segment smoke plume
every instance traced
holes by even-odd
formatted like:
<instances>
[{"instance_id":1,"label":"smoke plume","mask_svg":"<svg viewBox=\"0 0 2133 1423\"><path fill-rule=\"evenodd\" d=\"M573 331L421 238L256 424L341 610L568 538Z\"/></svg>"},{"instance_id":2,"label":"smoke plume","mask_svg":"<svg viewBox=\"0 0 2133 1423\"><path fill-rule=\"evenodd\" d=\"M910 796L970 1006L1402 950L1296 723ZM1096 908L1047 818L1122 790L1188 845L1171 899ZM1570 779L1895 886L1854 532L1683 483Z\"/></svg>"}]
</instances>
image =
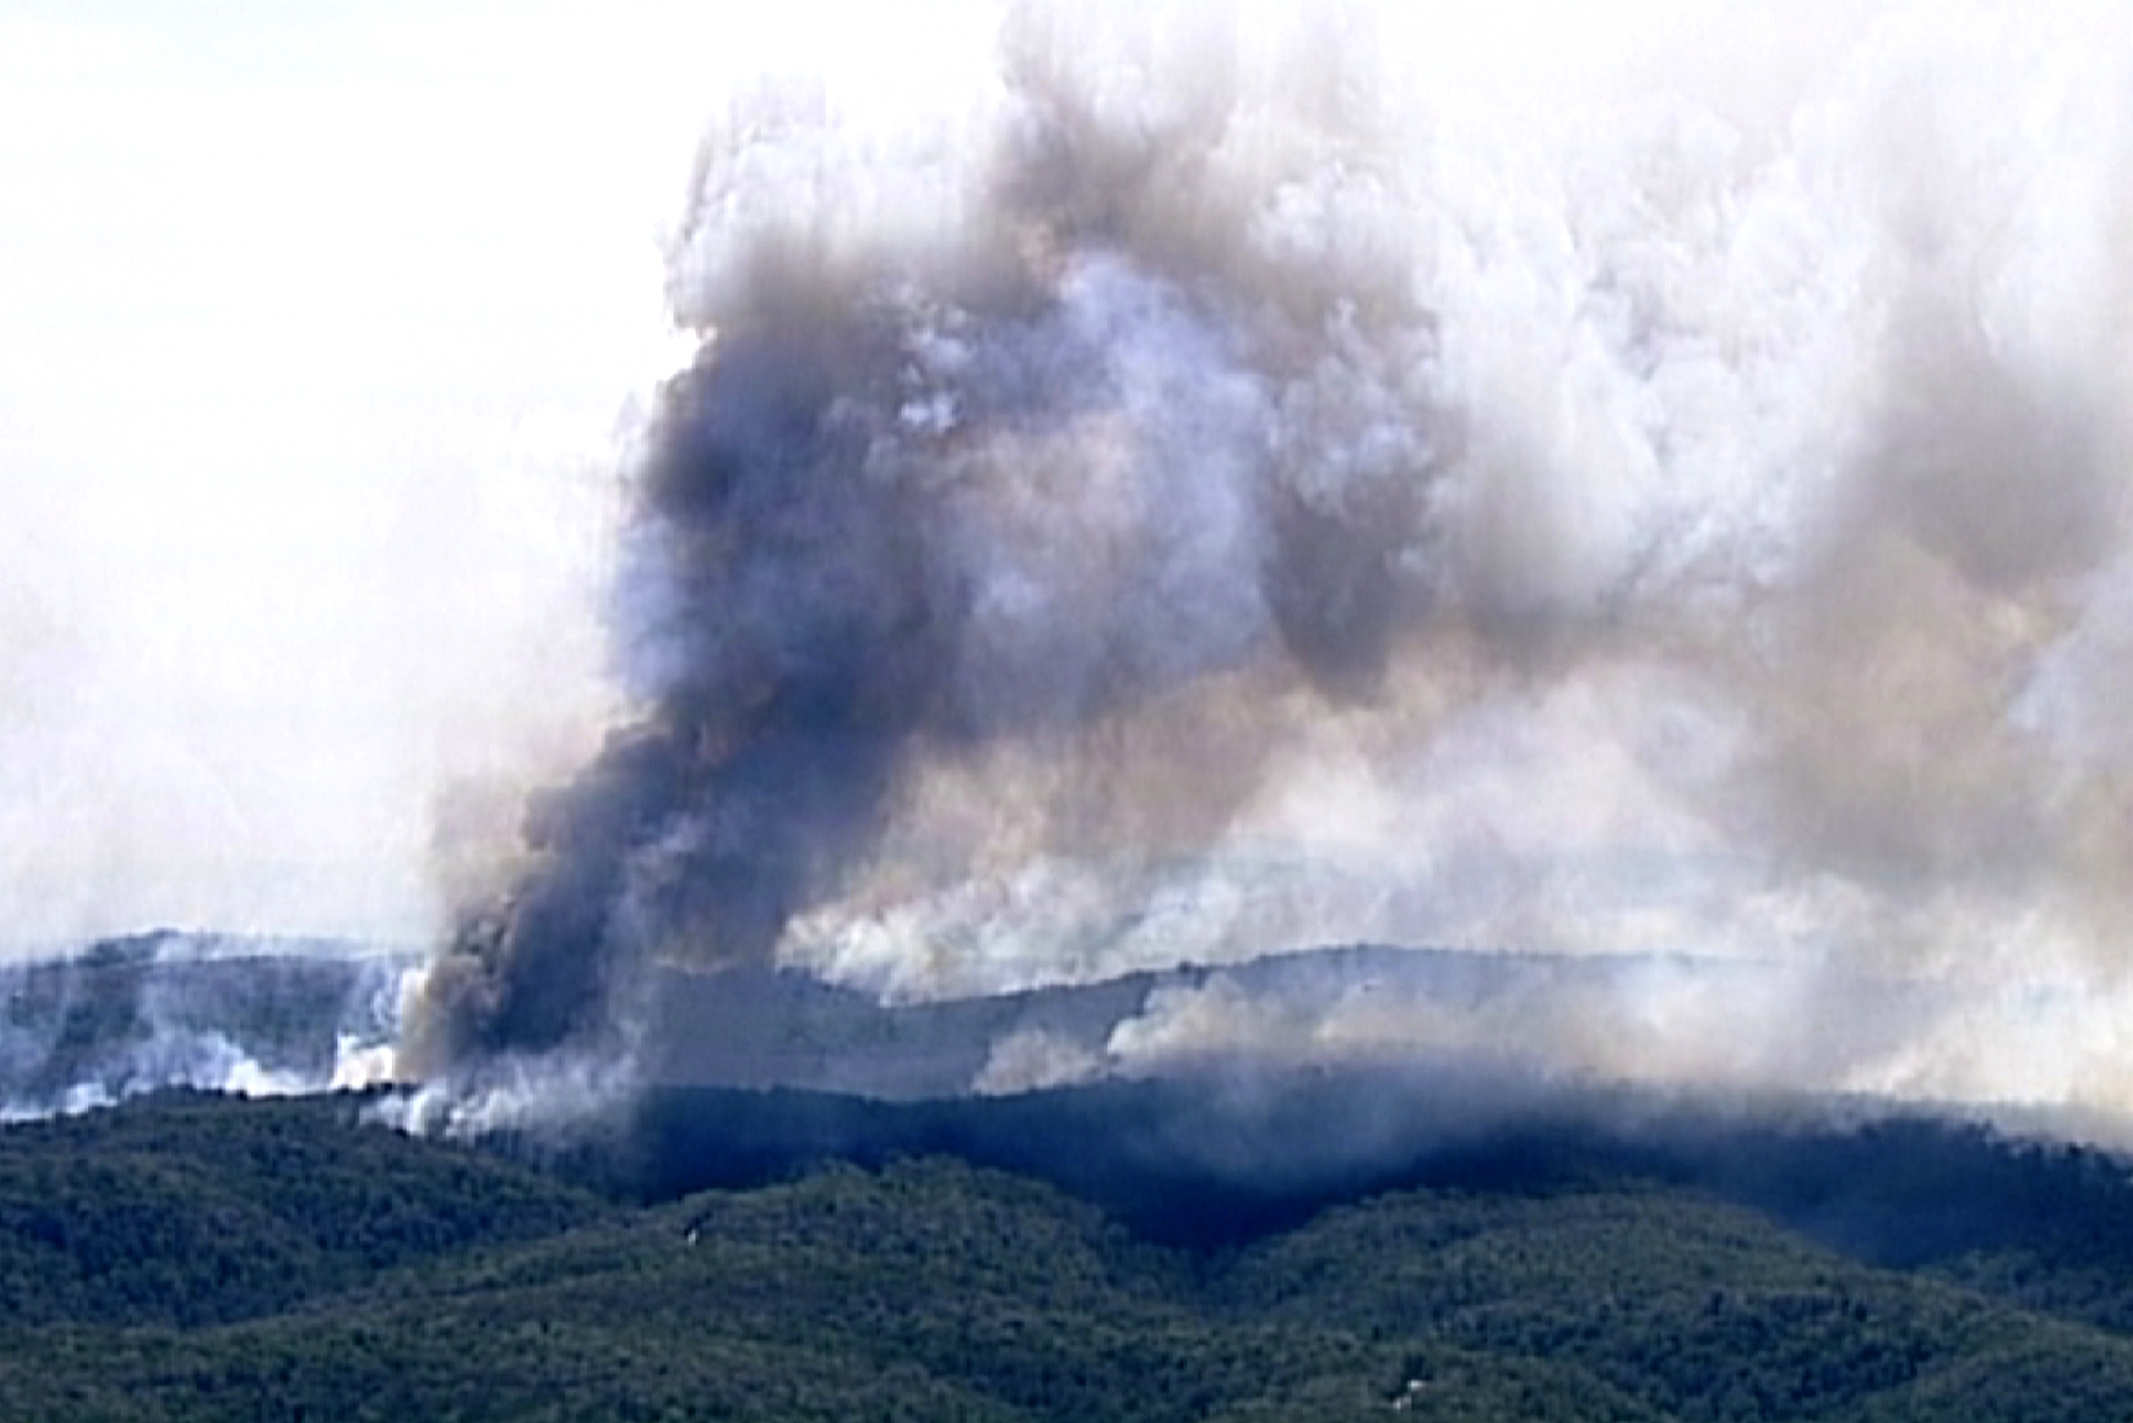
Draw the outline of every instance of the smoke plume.
<instances>
[{"instance_id":1,"label":"smoke plume","mask_svg":"<svg viewBox=\"0 0 2133 1423\"><path fill-rule=\"evenodd\" d=\"M1005 10L986 67L888 119L820 85L765 83L708 136L672 256L673 311L700 349L661 392L636 465L615 600L617 658L635 711L573 782L532 796L507 882L467 905L402 1044L410 1073L628 1047L649 967L785 964L898 999L974 994L1345 939L1560 951L1696 951L1764 966L1714 982L1710 1014L1622 995L1590 1016L1572 999L1434 1037L1628 1038L1695 1076L1751 1022L1759 1046L1727 1071L1784 1076L1808 1059L1905 1087L2116 1094L2128 1061L2092 1031L2039 1078L1995 1060L1979 1020L2121 994L2133 746L2114 715L2129 681L2128 402L2133 45L2115 9L1885 6L1804 21L1771 7L1520 47L1433 16L1025 4ZM1828 974L1937 987L1844 1047L1789 1015ZM1183 992L1121 1040L1136 1051L1185 1036L1280 1037L1284 1014Z\"/></svg>"}]
</instances>

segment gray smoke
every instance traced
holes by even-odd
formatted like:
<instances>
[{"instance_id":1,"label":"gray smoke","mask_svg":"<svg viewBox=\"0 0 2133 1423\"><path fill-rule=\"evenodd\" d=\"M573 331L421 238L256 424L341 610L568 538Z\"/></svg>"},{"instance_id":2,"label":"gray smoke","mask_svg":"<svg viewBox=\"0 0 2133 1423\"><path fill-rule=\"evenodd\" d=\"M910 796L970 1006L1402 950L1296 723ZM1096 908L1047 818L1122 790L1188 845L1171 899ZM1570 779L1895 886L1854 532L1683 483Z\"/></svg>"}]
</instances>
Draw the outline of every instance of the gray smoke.
<instances>
[{"instance_id":1,"label":"gray smoke","mask_svg":"<svg viewBox=\"0 0 2133 1423\"><path fill-rule=\"evenodd\" d=\"M1784 994L1654 1026L1657 1057L1707 1062L1683 1044L1779 1014L1819 968L1955 985L1919 1035L1830 1056L1871 1084L1934 1082L1948 1024L2012 982L2118 989L2133 748L2112 715L2126 684L2129 264L2117 242L2133 177L2133 44L2108 7L2012 17L1981 7L1875 8L1808 45L1773 8L1743 6L1740 29L1463 71L1461 39L1422 20L1337 7L1305 20L1192 9L1022 5L1004 12L992 68L923 113L863 121L822 87L765 85L708 139L673 259L674 311L702 346L661 394L635 475L617 600L618 654L638 711L573 783L532 797L514 875L466 910L404 1041L403 1067L424 1076L550 1053L626 1049L647 966L787 963L894 997L976 993L1341 938L1572 950L1690 948L1780 964ZM2014 1092L2125 1064L2089 1043L2036 1080L1960 1059L1951 1080ZM1201 1017L1261 1037L1285 1018L1199 997ZM1128 1035L1140 1045L1194 1031L1177 1017ZM1562 1007L1517 1017L1571 1040Z\"/></svg>"}]
</instances>

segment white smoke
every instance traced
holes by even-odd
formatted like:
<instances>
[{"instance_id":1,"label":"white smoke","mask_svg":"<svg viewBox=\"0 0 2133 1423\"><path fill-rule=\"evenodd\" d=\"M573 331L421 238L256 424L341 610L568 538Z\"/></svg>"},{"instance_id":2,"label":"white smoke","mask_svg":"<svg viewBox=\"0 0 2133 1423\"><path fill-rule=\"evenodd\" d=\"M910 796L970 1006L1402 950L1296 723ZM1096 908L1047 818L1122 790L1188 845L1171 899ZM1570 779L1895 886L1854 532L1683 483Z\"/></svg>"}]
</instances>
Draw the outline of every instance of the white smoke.
<instances>
[{"instance_id":1,"label":"white smoke","mask_svg":"<svg viewBox=\"0 0 2133 1423\"><path fill-rule=\"evenodd\" d=\"M404 955L350 955L344 946L166 933L96 946L73 955L0 968L7 1013L0 1020L0 1121L87 1110L158 1090L186 1088L251 1096L285 1096L387 1082L404 1003L423 966Z\"/></svg>"},{"instance_id":2,"label":"white smoke","mask_svg":"<svg viewBox=\"0 0 2133 1423\"><path fill-rule=\"evenodd\" d=\"M1735 6L1737 23L1612 32L1590 62L1349 8L1334 19L1025 7L1009 15L998 75L895 137L817 112L730 129L706 157L706 197L676 271L686 313L715 328L768 254L802 249L858 292L986 262L1002 240L1052 266L1049 353L1089 345L1106 370L1086 418L1024 430L958 407L985 338L947 297L915 319L907 419L938 431L947 472L978 467L954 543L981 591L965 694L1033 696L1067 707L1121 663L1164 693L1098 725L928 760L905 780L881 854L786 933L783 959L899 998L971 994L1337 940L1735 955L1768 965L1711 1006L1651 987L1519 1010L1462 1032L1609 1043L1569 1060L1671 1063L1670 1072L2012 1096L2115 1093L2120 1055L2081 1004L2119 1003L2128 750L2110 715L2128 674L2118 625L2133 567L2125 526L2133 269L2121 242L2133 156L2133 35L2116 7L1883 6L1820 32L1774 7ZM1381 681L1333 703L1266 658L1273 613L1254 578L1271 539L1260 483L1271 459L1304 507L1386 532L1376 547L1344 533L1337 557L1382 560L1398 623ZM1828 966L1947 986L1903 1043L1872 1033L1834 1056L1805 1028ZM1027 230L1000 235L1003 149L1058 192L1021 197ZM1472 43L1504 82L1443 83ZM1117 1045L1130 1060L1182 1021L1160 1013ZM1027 156L1059 129L1060 172ZM1442 1034L1385 1014L1388 1039ZM1359 1006L1310 1031L1350 1032Z\"/></svg>"},{"instance_id":3,"label":"white smoke","mask_svg":"<svg viewBox=\"0 0 2133 1423\"><path fill-rule=\"evenodd\" d=\"M749 88L709 135L671 264L673 308L704 344L654 420L618 595L622 651L642 713L537 818L519 878L474 907L434 977L425 1064L573 1049L607 1032L643 960L777 961L899 1000L989 993L1344 939L1646 958L1607 977L1529 975L1487 1002L1362 993L1263 1002L1223 981L1162 993L1096 1060L1042 1036L1003 1042L979 1082L999 1090L1242 1045L1269 1055L1494 1048L1572 1072L2053 1100L2115 1101L2126 1058L2103 1024L2122 1005L2133 759L2112 715L2126 681L2133 266L2121 241L2133 173L2133 22L2110 5L1631 6L1541 25L1530 5L1456 17L1443 8L1032 4L1000 9L988 49L956 38L928 88L887 105L823 82Z\"/></svg>"},{"instance_id":4,"label":"white smoke","mask_svg":"<svg viewBox=\"0 0 2133 1423\"><path fill-rule=\"evenodd\" d=\"M638 1084L633 1061L602 1054L521 1058L493 1065L480 1082L434 1082L380 1098L369 1110L370 1119L404 1132L469 1140L500 1132L542 1132L580 1128L615 1112Z\"/></svg>"},{"instance_id":5,"label":"white smoke","mask_svg":"<svg viewBox=\"0 0 2133 1423\"><path fill-rule=\"evenodd\" d=\"M1146 1076L1233 1058L1293 1067L1347 1067L1414 1060L1485 1062L1544 1077L1724 1091L1766 1089L2005 1107L2044 1104L2098 1113L2097 1121L2123 1112L2129 1088L2122 1001L2020 982L1997 985L1854 978L1823 963L1654 959L1528 959L1499 964L1484 987L1459 989L1427 977L1325 975L1319 983L1257 990L1220 971L1201 984L1160 987L1137 1014L1117 1024L1100 1052L1073 1066L1072 1081L1107 1075ZM1002 1072L1034 1055L1020 1050L1002 1059Z\"/></svg>"}]
</instances>

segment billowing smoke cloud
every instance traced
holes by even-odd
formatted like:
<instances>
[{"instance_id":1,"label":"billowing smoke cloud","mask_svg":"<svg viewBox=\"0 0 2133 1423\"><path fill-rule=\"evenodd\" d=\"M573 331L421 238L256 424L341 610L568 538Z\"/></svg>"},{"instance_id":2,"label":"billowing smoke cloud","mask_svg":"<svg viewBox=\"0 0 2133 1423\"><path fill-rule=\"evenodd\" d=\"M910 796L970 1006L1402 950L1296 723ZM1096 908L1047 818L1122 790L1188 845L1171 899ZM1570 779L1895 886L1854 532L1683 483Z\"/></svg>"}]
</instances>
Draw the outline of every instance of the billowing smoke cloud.
<instances>
[{"instance_id":1,"label":"billowing smoke cloud","mask_svg":"<svg viewBox=\"0 0 2133 1423\"><path fill-rule=\"evenodd\" d=\"M1337 8L1296 20L1169 9L1026 5L1006 10L989 69L888 123L819 88L766 86L709 138L671 268L676 317L702 340L646 431L616 597L619 656L638 710L574 782L534 797L510 882L468 907L403 1046L412 1073L629 1043L646 966L785 963L898 998L978 993L1336 939L1748 956L1723 1011L1677 1014L1632 984L1590 1014L1560 996L1485 1029L1636 1042L1693 1076L1750 1021L1760 1046L1724 1070L1782 1077L1817 1054L1815 976L1939 988L1903 998L1900 1041L1864 1032L1846 1057L1866 1079L2027 1090L1934 1033L2038 1002L2007 983L2116 992L2129 860L2126 610L2133 586L2127 515L2133 269L2121 247L2133 174L2133 45L2116 11L1881 7L1804 38L1773 10L1744 8L1721 40L1611 41L1603 55L1522 57L1417 20ZM1199 991L1121 1031L1126 1057L1189 1034L1279 1039L1284 1018ZM1002 1062L1002 1080L1083 1072L1034 1038ZM1362 1013L1373 1041L1413 1028Z\"/></svg>"}]
</instances>

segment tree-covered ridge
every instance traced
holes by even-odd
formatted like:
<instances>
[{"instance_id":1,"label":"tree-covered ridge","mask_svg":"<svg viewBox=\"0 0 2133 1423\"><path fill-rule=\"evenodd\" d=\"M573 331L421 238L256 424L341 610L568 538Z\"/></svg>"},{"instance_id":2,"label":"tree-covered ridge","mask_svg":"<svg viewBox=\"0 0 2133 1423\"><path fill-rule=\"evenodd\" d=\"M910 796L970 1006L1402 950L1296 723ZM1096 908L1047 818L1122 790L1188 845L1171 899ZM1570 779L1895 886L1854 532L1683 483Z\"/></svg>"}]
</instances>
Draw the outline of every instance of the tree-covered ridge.
<instances>
[{"instance_id":1,"label":"tree-covered ridge","mask_svg":"<svg viewBox=\"0 0 2133 1423\"><path fill-rule=\"evenodd\" d=\"M659 1419L1338 1420L1703 1420L2086 1419L2133 1416L2133 1339L2031 1306L2057 1268L2057 1246L1982 1249L1906 1270L1851 1259L1714 1190L1594 1162L1520 1186L1415 1184L1326 1209L1304 1224L1206 1252L1153 1242L1055 1185L941 1156L797 1167L788 1178L639 1206L604 1199L524 1162L363 1125L353 1099L257 1103L181 1094L0 1134L1 1417L47 1419Z\"/></svg>"},{"instance_id":2,"label":"tree-covered ridge","mask_svg":"<svg viewBox=\"0 0 2133 1423\"><path fill-rule=\"evenodd\" d=\"M270 1313L404 1265L431 1267L456 1251L504 1241L542 1238L598 1219L612 1208L592 1194L502 1158L359 1125L356 1098L254 1102L180 1091L117 1109L18 1125L0 1133L0 1318L25 1323L198 1325Z\"/></svg>"}]
</instances>

